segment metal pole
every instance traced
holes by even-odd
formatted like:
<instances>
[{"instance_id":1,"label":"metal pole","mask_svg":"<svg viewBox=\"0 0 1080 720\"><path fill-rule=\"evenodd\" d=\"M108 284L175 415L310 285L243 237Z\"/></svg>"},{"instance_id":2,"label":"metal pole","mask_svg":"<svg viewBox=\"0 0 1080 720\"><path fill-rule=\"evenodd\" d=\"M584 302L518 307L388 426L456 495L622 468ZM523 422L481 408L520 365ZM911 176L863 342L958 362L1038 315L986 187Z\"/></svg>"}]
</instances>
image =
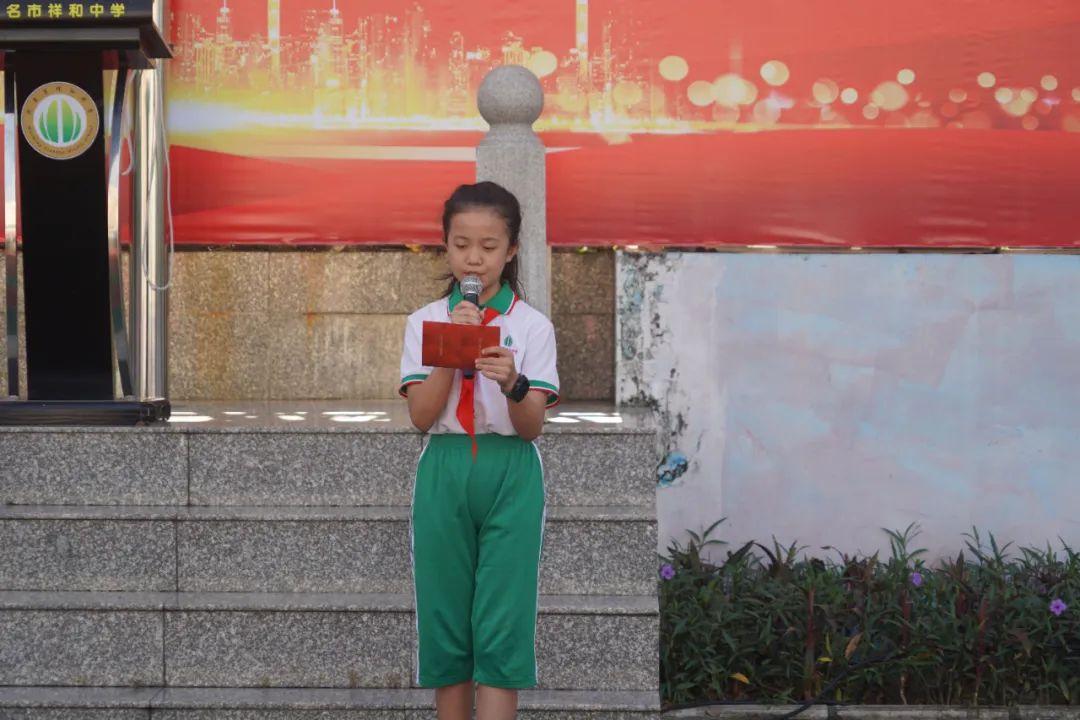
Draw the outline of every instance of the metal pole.
<instances>
[{"instance_id":1,"label":"metal pole","mask_svg":"<svg viewBox=\"0 0 1080 720\"><path fill-rule=\"evenodd\" d=\"M133 204L132 243L130 259L131 305L131 344L133 356L134 392L138 400L166 399L168 395L167 371L168 287L171 275L169 257L165 242L168 210L166 201L168 140L165 130L165 69L163 60L158 60L156 68L137 71L134 86L133 141ZM165 0L154 2L154 21L163 34L167 36Z\"/></svg>"},{"instance_id":2,"label":"metal pole","mask_svg":"<svg viewBox=\"0 0 1080 720\"><path fill-rule=\"evenodd\" d=\"M128 399L132 394L129 336L125 326L120 249L120 220L119 216L120 168L122 145L122 122L126 90L129 83L129 69L122 55L117 68L110 129L107 219L109 296L110 304L110 324L121 389L119 394Z\"/></svg>"},{"instance_id":3,"label":"metal pole","mask_svg":"<svg viewBox=\"0 0 1080 720\"><path fill-rule=\"evenodd\" d=\"M18 300L17 212L17 121L14 73L12 55L6 57L7 66L4 72L4 189L5 263L6 331L7 395L11 398L19 397L19 385Z\"/></svg>"}]
</instances>

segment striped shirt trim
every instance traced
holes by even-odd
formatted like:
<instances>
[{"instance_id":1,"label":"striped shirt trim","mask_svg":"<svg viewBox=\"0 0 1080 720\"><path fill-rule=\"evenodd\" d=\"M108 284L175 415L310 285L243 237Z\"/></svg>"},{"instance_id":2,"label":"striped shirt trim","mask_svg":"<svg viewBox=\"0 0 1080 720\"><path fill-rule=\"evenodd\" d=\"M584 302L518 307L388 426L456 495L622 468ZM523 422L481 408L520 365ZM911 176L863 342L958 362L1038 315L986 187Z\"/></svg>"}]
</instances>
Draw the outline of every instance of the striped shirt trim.
<instances>
[{"instance_id":1,"label":"striped shirt trim","mask_svg":"<svg viewBox=\"0 0 1080 720\"><path fill-rule=\"evenodd\" d=\"M429 376L426 374L413 374L405 377L401 380L398 391L400 396L405 397L407 396L407 387L416 384L422 383Z\"/></svg>"},{"instance_id":2,"label":"striped shirt trim","mask_svg":"<svg viewBox=\"0 0 1080 720\"><path fill-rule=\"evenodd\" d=\"M529 380L529 387L530 391L538 391L548 393L548 398L545 407L551 408L557 405L560 401L560 397L558 389L552 384L543 381Z\"/></svg>"}]
</instances>

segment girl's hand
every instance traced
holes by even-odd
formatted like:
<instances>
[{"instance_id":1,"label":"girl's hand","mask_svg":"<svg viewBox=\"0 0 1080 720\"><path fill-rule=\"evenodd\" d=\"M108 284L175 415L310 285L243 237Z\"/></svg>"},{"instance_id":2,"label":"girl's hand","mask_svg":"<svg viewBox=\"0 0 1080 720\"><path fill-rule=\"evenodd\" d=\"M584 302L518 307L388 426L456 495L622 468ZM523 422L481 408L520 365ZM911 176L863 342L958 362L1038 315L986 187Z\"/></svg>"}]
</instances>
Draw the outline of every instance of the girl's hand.
<instances>
[{"instance_id":1,"label":"girl's hand","mask_svg":"<svg viewBox=\"0 0 1080 720\"><path fill-rule=\"evenodd\" d=\"M473 325L482 325L480 309L477 306L467 301L461 300L455 307L450 316L451 322L456 324Z\"/></svg>"},{"instance_id":2,"label":"girl's hand","mask_svg":"<svg viewBox=\"0 0 1080 720\"><path fill-rule=\"evenodd\" d=\"M509 392L512 388L518 377L513 355L510 350L499 346L494 346L482 349L482 357L476 360L476 370L485 377L496 382L504 393Z\"/></svg>"}]
</instances>

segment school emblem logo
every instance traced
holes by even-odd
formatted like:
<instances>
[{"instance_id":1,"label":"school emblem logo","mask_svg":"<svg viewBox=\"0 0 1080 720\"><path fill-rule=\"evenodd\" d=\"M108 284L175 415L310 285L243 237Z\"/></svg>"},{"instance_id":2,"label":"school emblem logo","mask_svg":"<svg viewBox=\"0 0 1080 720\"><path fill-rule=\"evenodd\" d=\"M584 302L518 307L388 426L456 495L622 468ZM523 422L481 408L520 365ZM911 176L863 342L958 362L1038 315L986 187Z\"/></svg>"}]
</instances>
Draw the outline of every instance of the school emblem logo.
<instances>
[{"instance_id":1,"label":"school emblem logo","mask_svg":"<svg viewBox=\"0 0 1080 720\"><path fill-rule=\"evenodd\" d=\"M35 150L46 157L57 160L72 159L84 153L94 143L100 128L100 119L96 105L90 95L76 85L64 82L50 82L35 89L23 104L21 121L24 137Z\"/></svg>"}]
</instances>

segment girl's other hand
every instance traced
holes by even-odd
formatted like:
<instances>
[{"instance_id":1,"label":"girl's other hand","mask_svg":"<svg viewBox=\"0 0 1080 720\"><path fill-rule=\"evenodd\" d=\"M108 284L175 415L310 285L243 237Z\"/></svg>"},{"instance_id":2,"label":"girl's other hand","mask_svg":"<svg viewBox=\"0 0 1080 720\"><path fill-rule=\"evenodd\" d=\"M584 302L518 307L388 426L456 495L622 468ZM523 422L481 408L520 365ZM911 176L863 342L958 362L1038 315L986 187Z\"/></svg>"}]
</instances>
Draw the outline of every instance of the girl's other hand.
<instances>
[{"instance_id":1,"label":"girl's other hand","mask_svg":"<svg viewBox=\"0 0 1080 720\"><path fill-rule=\"evenodd\" d=\"M473 325L482 325L480 309L475 305L467 301L461 300L455 307L450 316L451 322L456 324Z\"/></svg>"},{"instance_id":2,"label":"girl's other hand","mask_svg":"<svg viewBox=\"0 0 1080 720\"><path fill-rule=\"evenodd\" d=\"M485 377L496 382L504 393L512 389L518 375L515 366L513 355L509 349L499 346L494 346L482 349L482 357L476 360L476 370Z\"/></svg>"}]
</instances>

